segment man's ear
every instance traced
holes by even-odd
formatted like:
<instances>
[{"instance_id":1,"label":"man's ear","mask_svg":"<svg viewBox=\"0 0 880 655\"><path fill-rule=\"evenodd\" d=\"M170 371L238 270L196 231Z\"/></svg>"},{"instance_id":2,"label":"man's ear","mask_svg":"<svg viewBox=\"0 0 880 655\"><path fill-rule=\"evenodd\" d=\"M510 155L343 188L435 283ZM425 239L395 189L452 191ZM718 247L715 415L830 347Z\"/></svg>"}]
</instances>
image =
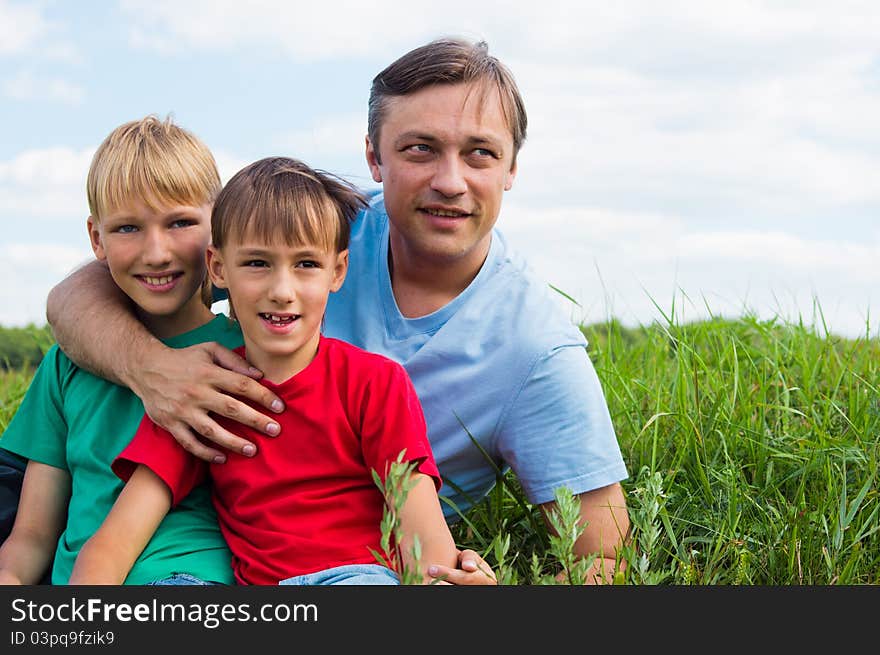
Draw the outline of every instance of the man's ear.
<instances>
[{"instance_id":1,"label":"man's ear","mask_svg":"<svg viewBox=\"0 0 880 655\"><path fill-rule=\"evenodd\" d=\"M515 160L511 166L510 170L508 173L505 181L504 190L507 191L511 189L516 175L517 169L517 164Z\"/></svg>"},{"instance_id":2,"label":"man's ear","mask_svg":"<svg viewBox=\"0 0 880 655\"><path fill-rule=\"evenodd\" d=\"M333 279L330 286L330 291L335 292L339 290L343 284L347 273L349 258L349 252L347 249L337 254L334 269Z\"/></svg>"},{"instance_id":3,"label":"man's ear","mask_svg":"<svg viewBox=\"0 0 880 655\"><path fill-rule=\"evenodd\" d=\"M366 158L373 180L378 183L382 183L382 178L379 161L378 149L378 144L374 145L371 141L370 136L365 136L366 153Z\"/></svg>"},{"instance_id":4,"label":"man's ear","mask_svg":"<svg viewBox=\"0 0 880 655\"><path fill-rule=\"evenodd\" d=\"M225 267L220 250L209 244L206 254L206 259L207 267L212 283L219 288L227 288L225 277Z\"/></svg>"},{"instance_id":5,"label":"man's ear","mask_svg":"<svg viewBox=\"0 0 880 655\"><path fill-rule=\"evenodd\" d=\"M91 246L96 258L101 261L106 261L106 254L102 242L100 227L94 217L90 215L87 219L87 229Z\"/></svg>"}]
</instances>

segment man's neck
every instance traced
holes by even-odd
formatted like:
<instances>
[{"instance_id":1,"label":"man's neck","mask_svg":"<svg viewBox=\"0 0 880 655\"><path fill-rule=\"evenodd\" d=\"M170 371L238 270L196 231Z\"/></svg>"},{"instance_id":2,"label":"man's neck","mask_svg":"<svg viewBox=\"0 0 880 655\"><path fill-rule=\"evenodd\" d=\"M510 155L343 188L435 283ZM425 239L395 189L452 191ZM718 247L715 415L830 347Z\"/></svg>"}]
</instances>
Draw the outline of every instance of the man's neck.
<instances>
[{"instance_id":1,"label":"man's neck","mask_svg":"<svg viewBox=\"0 0 880 655\"><path fill-rule=\"evenodd\" d=\"M408 256L402 248L395 249L393 238L389 245L388 264L392 290L398 309L405 318L419 318L437 311L452 301L465 290L478 274L488 255L490 242L487 238L486 245L453 261L430 261L425 258Z\"/></svg>"}]
</instances>

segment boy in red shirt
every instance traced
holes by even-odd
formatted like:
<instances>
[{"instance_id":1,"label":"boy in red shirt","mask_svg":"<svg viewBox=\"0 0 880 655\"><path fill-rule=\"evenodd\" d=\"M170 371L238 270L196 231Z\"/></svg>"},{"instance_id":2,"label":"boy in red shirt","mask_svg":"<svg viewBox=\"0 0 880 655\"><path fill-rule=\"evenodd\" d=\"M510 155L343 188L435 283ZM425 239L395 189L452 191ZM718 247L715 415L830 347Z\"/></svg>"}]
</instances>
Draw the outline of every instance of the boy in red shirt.
<instances>
[{"instance_id":1,"label":"boy in red shirt","mask_svg":"<svg viewBox=\"0 0 880 655\"><path fill-rule=\"evenodd\" d=\"M276 157L260 160L236 173L217 197L212 216L212 242L207 258L213 284L228 290L232 313L241 326L246 346L238 351L265 374L261 382L285 401L286 411L279 418L284 436L270 439L231 420L224 426L262 444L254 458L230 453L224 465L209 465L189 454L145 415L135 438L114 463L114 470L128 483L100 529L84 546L74 568L71 583L119 584L166 513L209 473L221 528L232 553L233 567L238 584L398 584L399 573L377 563L375 553L382 553L380 524L386 500L372 478L375 470L384 480L390 464L403 452L403 462L413 462L412 484L400 512L402 564L417 572L423 583L431 582L420 562L456 566L457 552L436 495L441 481L431 452L421 407L405 369L390 359L320 335L328 294L339 289L347 272L349 224L364 205L364 198L353 186L292 159ZM418 537L422 560L416 562L412 547Z\"/></svg>"}]
</instances>

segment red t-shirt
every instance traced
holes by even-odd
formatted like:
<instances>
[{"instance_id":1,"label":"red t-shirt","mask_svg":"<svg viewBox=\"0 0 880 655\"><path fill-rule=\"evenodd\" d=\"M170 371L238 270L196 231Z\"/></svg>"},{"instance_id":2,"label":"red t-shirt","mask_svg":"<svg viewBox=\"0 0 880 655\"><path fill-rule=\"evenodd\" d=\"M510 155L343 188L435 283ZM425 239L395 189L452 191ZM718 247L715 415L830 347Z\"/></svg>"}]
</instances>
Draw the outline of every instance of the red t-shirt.
<instances>
[{"instance_id":1,"label":"red t-shirt","mask_svg":"<svg viewBox=\"0 0 880 655\"><path fill-rule=\"evenodd\" d=\"M214 501L222 530L233 556L232 563L238 584L277 584L280 580L344 564L377 563L370 549L381 552L380 526L385 501L372 476L373 468L385 479L386 467L405 448L404 461L417 461L419 472L432 476L439 490L440 478L427 437L423 412L407 372L398 363L340 341L322 336L316 358L302 371L282 384L262 382L286 402L286 412L275 417L282 427L279 437L270 437L221 417L217 420L227 429L256 443L259 452L252 458L229 452L225 464L208 464L188 454L169 434L145 416L132 442L113 463L113 470L126 481L138 464L146 464L170 487L175 505L209 472L213 481Z\"/></svg>"}]
</instances>

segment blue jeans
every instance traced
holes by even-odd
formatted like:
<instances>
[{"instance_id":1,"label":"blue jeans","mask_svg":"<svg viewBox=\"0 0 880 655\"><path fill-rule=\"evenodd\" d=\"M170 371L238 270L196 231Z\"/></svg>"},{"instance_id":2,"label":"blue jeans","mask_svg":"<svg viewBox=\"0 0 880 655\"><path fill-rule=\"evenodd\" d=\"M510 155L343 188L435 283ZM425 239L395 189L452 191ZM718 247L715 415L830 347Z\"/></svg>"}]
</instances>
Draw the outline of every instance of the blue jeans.
<instances>
[{"instance_id":1,"label":"blue jeans","mask_svg":"<svg viewBox=\"0 0 880 655\"><path fill-rule=\"evenodd\" d=\"M353 565L343 565L308 574L296 576L280 581L278 585L297 585L301 586L322 585L400 585L397 574L386 567L375 564L355 564Z\"/></svg>"},{"instance_id":2,"label":"blue jeans","mask_svg":"<svg viewBox=\"0 0 880 655\"><path fill-rule=\"evenodd\" d=\"M146 584L153 586L172 586L195 585L201 586L214 585L218 585L221 583L201 580L201 579L186 573L174 573L169 577L151 582Z\"/></svg>"}]
</instances>

